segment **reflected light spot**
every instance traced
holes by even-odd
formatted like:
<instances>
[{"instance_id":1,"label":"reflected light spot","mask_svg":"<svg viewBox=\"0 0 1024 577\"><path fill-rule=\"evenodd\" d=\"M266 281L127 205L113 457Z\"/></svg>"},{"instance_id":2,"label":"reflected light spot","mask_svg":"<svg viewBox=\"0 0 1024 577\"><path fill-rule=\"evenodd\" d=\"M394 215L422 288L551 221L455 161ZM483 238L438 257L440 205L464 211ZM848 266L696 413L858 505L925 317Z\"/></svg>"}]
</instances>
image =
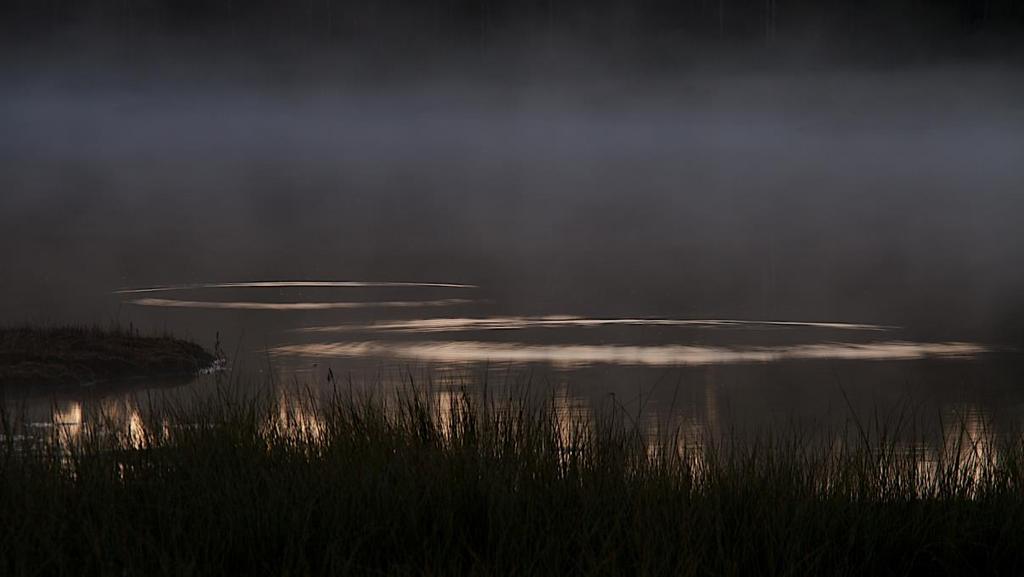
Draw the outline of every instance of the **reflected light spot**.
<instances>
[{"instance_id":1,"label":"reflected light spot","mask_svg":"<svg viewBox=\"0 0 1024 577\"><path fill-rule=\"evenodd\" d=\"M518 343L496 343L473 341L452 341L396 343L376 341L300 344L280 346L270 350L272 354L317 357L391 357L411 360L452 363L500 362L519 363L548 363L566 366L584 366L593 364L648 365L696 365L767 362L808 359L897 360L909 360L929 357L968 358L989 350L981 345L961 342L923 343L900 341L869 343L828 343L767 347L733 348L681 345L641 346L606 345L534 345Z\"/></svg>"},{"instance_id":2,"label":"reflected light spot","mask_svg":"<svg viewBox=\"0 0 1024 577\"><path fill-rule=\"evenodd\" d=\"M78 440L82 432L83 418L83 412L81 404L76 401L72 401L62 406L54 406L51 417L51 421L55 427L58 438L58 444L62 449L67 450Z\"/></svg>"},{"instance_id":3,"label":"reflected light spot","mask_svg":"<svg viewBox=\"0 0 1024 577\"><path fill-rule=\"evenodd\" d=\"M154 298L144 298L128 301L133 305L156 307L212 309L247 310L264 310L283 311L349 309L374 308L403 308L462 305L475 302L467 299L449 299L418 301L321 302L304 302L282 303L231 301L224 302L168 299Z\"/></svg>"},{"instance_id":4,"label":"reflected light spot","mask_svg":"<svg viewBox=\"0 0 1024 577\"><path fill-rule=\"evenodd\" d=\"M843 330L884 331L897 327L867 324L827 322L777 321L759 321L716 319L611 318L606 319L561 315L557 316L466 318L438 318L405 320L370 324L357 324L311 327L299 330L303 332L354 332L371 331L413 333L425 333L544 328L622 326L657 326L711 328L813 328Z\"/></svg>"},{"instance_id":5,"label":"reflected light spot","mask_svg":"<svg viewBox=\"0 0 1024 577\"><path fill-rule=\"evenodd\" d=\"M143 448L147 443L147 434L144 423L138 411L135 407L130 407L128 416L125 427L125 435L129 445L133 448Z\"/></svg>"},{"instance_id":6,"label":"reflected light spot","mask_svg":"<svg viewBox=\"0 0 1024 577\"><path fill-rule=\"evenodd\" d=\"M346 288L361 287L410 287L433 288L479 288L475 285L452 283L388 282L336 281L257 281L255 282L220 283L207 283L172 285L142 288L126 288L112 291L116 294L124 294L171 291L223 288L294 288L317 287L342 287Z\"/></svg>"}]
</instances>

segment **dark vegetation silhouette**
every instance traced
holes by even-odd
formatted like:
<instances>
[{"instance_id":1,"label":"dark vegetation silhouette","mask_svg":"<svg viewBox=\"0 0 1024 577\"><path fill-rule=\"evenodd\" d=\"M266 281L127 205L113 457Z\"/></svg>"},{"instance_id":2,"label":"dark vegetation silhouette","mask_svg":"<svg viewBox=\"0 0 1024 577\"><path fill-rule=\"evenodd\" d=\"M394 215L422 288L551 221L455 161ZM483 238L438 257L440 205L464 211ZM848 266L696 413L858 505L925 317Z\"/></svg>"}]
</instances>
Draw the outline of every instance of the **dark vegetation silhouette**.
<instances>
[{"instance_id":1,"label":"dark vegetation silhouette","mask_svg":"<svg viewBox=\"0 0 1024 577\"><path fill-rule=\"evenodd\" d=\"M8 522L0 524L0 572L6 575L300 574L316 575L1018 575L1024 563L1024 504L1020 498L1024 455L1019 436L996 443L964 422L951 424L943 449L932 455L921 443L899 443L899 432L914 428L912 420L852 420L850 428L815 439L797 428L776 430L751 443L730 435L696 446L669 428L662 442L654 445L629 416L610 405L591 419L571 415L556 403L514 394L490 401L455 390L447 403L412 385L396 398L348 393L343 386L322 403L301 395L288 401L239 395L226 386L207 400L158 404L144 398L125 429L115 414L68 414L46 428L26 429L16 410L0 410L0 508Z\"/></svg>"}]
</instances>

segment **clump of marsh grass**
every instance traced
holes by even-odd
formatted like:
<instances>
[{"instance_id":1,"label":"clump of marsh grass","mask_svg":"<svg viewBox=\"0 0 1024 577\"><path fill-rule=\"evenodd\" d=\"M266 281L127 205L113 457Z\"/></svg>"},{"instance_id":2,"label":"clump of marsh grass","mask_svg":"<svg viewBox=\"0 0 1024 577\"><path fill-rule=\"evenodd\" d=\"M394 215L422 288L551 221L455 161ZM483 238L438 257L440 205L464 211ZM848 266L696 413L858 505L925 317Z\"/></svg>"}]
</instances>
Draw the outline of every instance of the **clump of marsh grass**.
<instances>
[{"instance_id":1,"label":"clump of marsh grass","mask_svg":"<svg viewBox=\"0 0 1024 577\"><path fill-rule=\"evenodd\" d=\"M33 432L11 411L3 412L0 467L0 572L7 574L452 574L911 575L1018 574L1024 566L1024 495L1020 437L988 435L967 421L952 425L940 445L902 442L903 420L814 436L794 428L763 432L758 436L722 435L694 441L671 429L650 434L613 407L587 414L559 400L520 393L497 399L458 388L437 391L411 386L391 395L341 388L323 398L307 392L246 394L225 388L209 399L114 406Z\"/></svg>"}]
</instances>

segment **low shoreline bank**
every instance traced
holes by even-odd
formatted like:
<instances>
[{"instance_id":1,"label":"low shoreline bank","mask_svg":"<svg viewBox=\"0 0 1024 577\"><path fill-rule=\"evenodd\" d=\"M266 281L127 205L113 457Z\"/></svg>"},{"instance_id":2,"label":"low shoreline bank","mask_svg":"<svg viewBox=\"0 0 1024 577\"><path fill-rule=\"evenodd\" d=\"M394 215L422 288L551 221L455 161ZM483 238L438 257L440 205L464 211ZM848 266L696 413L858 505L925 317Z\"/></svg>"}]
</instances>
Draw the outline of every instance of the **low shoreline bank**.
<instances>
[{"instance_id":1,"label":"low shoreline bank","mask_svg":"<svg viewBox=\"0 0 1024 577\"><path fill-rule=\"evenodd\" d=\"M107 329L85 326L55 326L51 327L19 326L0 328L0 386L47 386L82 385L113 380L152 376L189 375L213 366L217 357L196 343L166 335L147 337L119 327Z\"/></svg>"}]
</instances>

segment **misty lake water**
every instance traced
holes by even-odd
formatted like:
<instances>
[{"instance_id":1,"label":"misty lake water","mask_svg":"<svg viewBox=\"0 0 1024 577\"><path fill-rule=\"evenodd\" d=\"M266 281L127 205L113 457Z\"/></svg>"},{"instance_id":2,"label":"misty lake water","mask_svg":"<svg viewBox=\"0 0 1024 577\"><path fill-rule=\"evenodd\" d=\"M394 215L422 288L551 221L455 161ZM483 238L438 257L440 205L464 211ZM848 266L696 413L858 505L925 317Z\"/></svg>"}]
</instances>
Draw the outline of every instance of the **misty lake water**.
<instances>
[{"instance_id":1,"label":"misty lake water","mask_svg":"<svg viewBox=\"0 0 1024 577\"><path fill-rule=\"evenodd\" d=\"M584 413L619 404L632 415L714 430L795 422L838 425L857 415L908 411L1011 429L1024 418L1020 341L1024 323L1024 194L1024 90L1003 72L925 72L911 79L869 74L792 78L715 78L629 88L605 80L555 89L524 85L511 90L453 84L369 93L335 86L241 90L227 84L173 89L151 84L60 84L44 78L10 81L1 115L0 322L111 323L191 338L212 349L218 337L234 373L254 382L327 390L341 382L383 388L428 381L442 397L463 384L528 382ZM137 381L19 394L40 425L77 423L90 405L108 407L127 423L139 423L140 394L216 387L216 374L185 382Z\"/></svg>"}]
</instances>

